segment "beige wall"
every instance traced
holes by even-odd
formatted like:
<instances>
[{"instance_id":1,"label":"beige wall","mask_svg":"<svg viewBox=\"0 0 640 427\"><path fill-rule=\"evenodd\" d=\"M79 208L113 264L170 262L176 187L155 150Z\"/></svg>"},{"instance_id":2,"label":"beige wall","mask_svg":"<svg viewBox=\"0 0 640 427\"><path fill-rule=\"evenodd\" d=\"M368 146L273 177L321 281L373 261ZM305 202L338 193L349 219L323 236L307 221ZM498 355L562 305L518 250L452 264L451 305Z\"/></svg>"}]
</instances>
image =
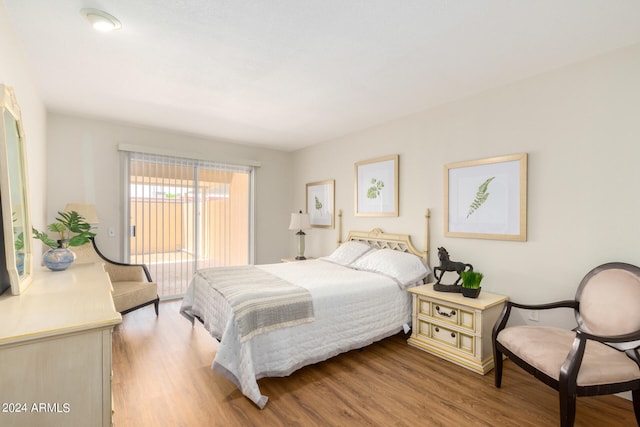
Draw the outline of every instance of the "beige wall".
<instances>
[{"instance_id":1,"label":"beige wall","mask_svg":"<svg viewBox=\"0 0 640 427\"><path fill-rule=\"evenodd\" d=\"M30 67L16 39L3 4L0 2L0 83L14 88L17 100L21 109L26 141L26 152L30 195L29 200L33 225L38 228L42 228L46 220L45 174L46 132L46 112L43 102L38 93L30 71ZM34 258L34 265L39 265L41 261L40 252L36 251ZM39 250L39 244L33 245Z\"/></svg>"},{"instance_id":2,"label":"beige wall","mask_svg":"<svg viewBox=\"0 0 640 427\"><path fill-rule=\"evenodd\" d=\"M97 240L107 255L122 260L123 212L123 191L124 185L121 154L117 150L118 144L131 144L156 147L160 149L193 153L201 153L209 157L218 156L225 159L229 158L255 160L262 164L256 171L255 188L256 263L276 262L288 253L287 229L290 212L291 196L291 153L245 146L153 129L55 113L49 113L47 130L48 146L47 206L49 218L54 219L56 210L63 209L67 202L95 203L101 220ZM116 227L116 237L110 239L107 235L108 227Z\"/></svg>"},{"instance_id":3,"label":"beige wall","mask_svg":"<svg viewBox=\"0 0 640 427\"><path fill-rule=\"evenodd\" d=\"M229 186L229 198L203 200L202 211L202 218L209 220L202 223L199 256L214 262L210 264L206 261L201 265L245 265L249 257L249 234L247 226L249 222L249 201L250 179L249 173L224 173ZM194 206L192 201L180 199L155 201L141 198L131 203L131 225L137 228L137 237L130 237L129 251L134 262L136 256L146 253L187 251L191 253L195 253L193 234L195 229L192 218ZM206 172L200 174L200 179L206 179Z\"/></svg>"},{"instance_id":4,"label":"beige wall","mask_svg":"<svg viewBox=\"0 0 640 427\"><path fill-rule=\"evenodd\" d=\"M380 227L385 230L412 234L420 248L423 244L423 215L425 208L431 208L431 264L437 266L436 248L446 246L453 259L469 262L485 274L483 289L509 295L515 300L539 302L573 297L577 284L587 271L598 264L615 260L640 264L640 168L640 44L632 47L451 103L349 136L294 152L294 208L304 207L305 183L328 179L336 179L336 206L344 210L344 230ZM529 153L528 194L528 242L511 242L443 237L443 166L448 163L521 152ZM400 154L400 216L396 218L363 218L354 216L354 162L390 154ZM307 233L307 256L326 255L334 246L335 230L313 229ZM545 313L540 317L561 321L553 314ZM292 253L295 243L291 238L290 246Z\"/></svg>"},{"instance_id":5,"label":"beige wall","mask_svg":"<svg viewBox=\"0 0 640 427\"><path fill-rule=\"evenodd\" d=\"M423 244L423 217L425 208L431 208L431 262L436 263L435 248L445 245L455 259L471 262L486 274L483 289L510 295L514 299L535 302L572 297L578 281L588 269L600 263L615 260L640 264L639 236L640 200L636 195L639 186L640 130L640 46L634 46L432 109L346 137L307 148L291 154L114 123L53 113L47 115L29 72L29 65L17 45L4 8L0 6L0 82L14 87L22 110L26 135L33 222L39 229L54 218L56 211L71 201L96 203L102 221L98 236L108 256L120 256L121 238L110 239L106 235L107 227L114 226L122 234L122 209L120 159L115 147L121 142L258 160L262 163L256 179L256 263L274 262L295 252L295 237L287 229L289 213L305 206L305 183L329 179L336 179L336 206L344 211L344 229L368 229L377 226L389 231L411 233L419 247ZM510 242L449 238L443 236L443 164L519 152L529 152L528 242ZM358 161L395 153L400 154L400 216L396 218L356 218L353 214L353 164ZM331 252L335 241L335 230L315 229L308 231L306 255L317 256ZM552 314L540 317L556 319Z\"/></svg>"}]
</instances>

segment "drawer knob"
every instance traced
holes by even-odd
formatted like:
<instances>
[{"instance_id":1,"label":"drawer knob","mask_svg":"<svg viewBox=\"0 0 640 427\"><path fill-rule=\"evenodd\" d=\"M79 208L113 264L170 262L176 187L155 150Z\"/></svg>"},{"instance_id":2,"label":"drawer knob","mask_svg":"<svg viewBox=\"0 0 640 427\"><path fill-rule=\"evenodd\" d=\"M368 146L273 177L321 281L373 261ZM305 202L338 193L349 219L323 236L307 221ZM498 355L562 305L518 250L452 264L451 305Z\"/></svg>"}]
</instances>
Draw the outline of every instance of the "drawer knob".
<instances>
[{"instance_id":1,"label":"drawer knob","mask_svg":"<svg viewBox=\"0 0 640 427\"><path fill-rule=\"evenodd\" d=\"M436 333L439 333L440 331L439 327L435 327L434 329ZM451 332L450 334L452 338L455 338L456 336L455 332Z\"/></svg>"},{"instance_id":2,"label":"drawer knob","mask_svg":"<svg viewBox=\"0 0 640 427\"><path fill-rule=\"evenodd\" d=\"M450 317L455 316L456 312L453 308L449 313L442 311L438 305L436 305L435 308L437 313L442 316L446 317Z\"/></svg>"}]
</instances>

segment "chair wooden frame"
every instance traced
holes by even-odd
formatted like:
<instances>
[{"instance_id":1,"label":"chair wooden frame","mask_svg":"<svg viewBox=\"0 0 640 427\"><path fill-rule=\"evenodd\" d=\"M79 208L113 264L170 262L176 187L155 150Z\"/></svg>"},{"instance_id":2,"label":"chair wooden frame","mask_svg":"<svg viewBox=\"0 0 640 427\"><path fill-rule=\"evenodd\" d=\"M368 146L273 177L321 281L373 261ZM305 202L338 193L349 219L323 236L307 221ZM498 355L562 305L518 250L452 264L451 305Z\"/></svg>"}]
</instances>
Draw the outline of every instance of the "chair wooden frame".
<instances>
[{"instance_id":1,"label":"chair wooden frame","mask_svg":"<svg viewBox=\"0 0 640 427\"><path fill-rule=\"evenodd\" d=\"M575 300L566 300L547 304L533 305L521 304L510 301L506 303L502 313L494 326L492 337L495 366L495 386L500 389L502 379L504 354L516 364L539 380L555 389L559 392L561 426L573 426L575 420L576 402L576 396L591 396L618 393L628 391L632 391L633 407L637 423L640 427L640 379L633 379L628 381L616 383L581 386L577 384L577 379L585 351L586 343L591 340L606 344L613 343L628 343L640 340L640 330L623 335L613 336L601 336L588 333L581 329L580 298L583 290L590 278L606 269L620 269L628 271L640 277L640 267L624 263L615 262L601 265L588 273L581 282L576 293ZM570 351L561 367L558 380L532 366L505 347L497 339L498 335L505 327L513 307L529 310L545 310L557 308L573 308L579 326L575 330L575 337ZM628 356L636 362L640 369L640 357L637 347L626 351Z\"/></svg>"},{"instance_id":2,"label":"chair wooden frame","mask_svg":"<svg viewBox=\"0 0 640 427\"><path fill-rule=\"evenodd\" d=\"M124 263L112 260L107 257L100 251L95 242L95 238L90 238L91 242L95 251L100 258L106 262L114 265L128 267L138 267L142 269L148 282L153 282L149 270L145 264L134 264ZM149 301L134 307L128 309L121 312L122 315L154 303L155 312L158 317L159 313L159 297L155 297L157 298Z\"/></svg>"}]
</instances>

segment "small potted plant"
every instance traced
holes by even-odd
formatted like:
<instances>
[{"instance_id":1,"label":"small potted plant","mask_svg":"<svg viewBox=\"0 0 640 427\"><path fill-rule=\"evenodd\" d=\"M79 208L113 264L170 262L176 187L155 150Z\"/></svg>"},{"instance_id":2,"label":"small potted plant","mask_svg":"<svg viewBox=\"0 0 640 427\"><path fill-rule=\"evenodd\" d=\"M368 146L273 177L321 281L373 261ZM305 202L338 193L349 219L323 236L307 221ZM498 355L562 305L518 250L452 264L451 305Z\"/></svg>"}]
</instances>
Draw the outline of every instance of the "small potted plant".
<instances>
[{"instance_id":1,"label":"small potted plant","mask_svg":"<svg viewBox=\"0 0 640 427\"><path fill-rule=\"evenodd\" d=\"M85 221L83 217L75 211L69 212L59 212L55 222L48 225L47 230L53 233L58 233L59 239L53 239L45 232L41 232L34 228L32 228L34 239L38 239L51 248L43 256L43 262L51 271L62 271L69 267L75 259L75 254L67 247L72 246L81 246L89 242L91 238L95 236L95 233L91 232L91 225Z\"/></svg>"},{"instance_id":2,"label":"small potted plant","mask_svg":"<svg viewBox=\"0 0 640 427\"><path fill-rule=\"evenodd\" d=\"M460 273L462 280L462 286L461 291L464 297L477 298L480 293L481 289L480 283L481 283L483 277L483 273L472 271L464 271Z\"/></svg>"}]
</instances>

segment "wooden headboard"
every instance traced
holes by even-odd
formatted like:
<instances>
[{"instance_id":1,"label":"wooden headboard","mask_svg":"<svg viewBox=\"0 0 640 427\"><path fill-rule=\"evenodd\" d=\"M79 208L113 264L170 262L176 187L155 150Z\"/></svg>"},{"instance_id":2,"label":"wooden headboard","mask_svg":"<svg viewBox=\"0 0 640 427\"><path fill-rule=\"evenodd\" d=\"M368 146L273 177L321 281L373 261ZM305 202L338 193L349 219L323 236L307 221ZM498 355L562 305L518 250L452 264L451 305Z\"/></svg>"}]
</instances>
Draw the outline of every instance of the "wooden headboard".
<instances>
[{"instance_id":1,"label":"wooden headboard","mask_svg":"<svg viewBox=\"0 0 640 427\"><path fill-rule=\"evenodd\" d=\"M414 254L422 258L428 265L429 249L429 230L430 212L428 208L425 213L425 237L424 250L420 251L413 245L410 234L399 234L385 233L379 228L375 228L368 232L362 231L350 231L344 241L351 241L353 240L365 242L370 245L379 248L386 248ZM342 243L341 237L342 235L342 210L338 210L338 245Z\"/></svg>"}]
</instances>

